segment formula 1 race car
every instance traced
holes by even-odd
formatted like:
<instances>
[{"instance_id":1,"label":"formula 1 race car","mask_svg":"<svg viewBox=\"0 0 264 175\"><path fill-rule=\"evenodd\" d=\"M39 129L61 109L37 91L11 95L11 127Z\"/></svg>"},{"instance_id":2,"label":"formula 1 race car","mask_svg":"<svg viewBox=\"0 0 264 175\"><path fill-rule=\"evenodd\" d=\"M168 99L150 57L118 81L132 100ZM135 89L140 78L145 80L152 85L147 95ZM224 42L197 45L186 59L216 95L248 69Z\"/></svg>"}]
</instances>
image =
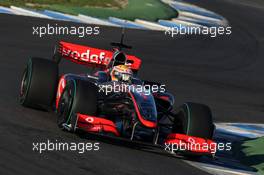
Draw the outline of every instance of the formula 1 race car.
<instances>
[{"instance_id":1,"label":"formula 1 race car","mask_svg":"<svg viewBox=\"0 0 264 175\"><path fill-rule=\"evenodd\" d=\"M138 141L166 147L173 146L167 150L179 151L172 148L177 145L185 144L185 152L198 155L214 155L215 143L212 139L214 131L214 126L210 109L206 105L188 102L177 108L174 107L174 96L170 93L166 91L165 86L160 83L140 80L137 76L137 73L140 68L141 61L138 57L131 55L127 55L121 50L131 48L130 46L123 44L123 36L120 42L111 44L115 47L113 51L109 51L70 43L61 41L55 49L53 59L33 58L30 59L24 72L20 92L20 103L26 107L41 109L53 109L57 114L57 121L58 127L64 130L72 132L80 130L101 135L109 135L122 138L133 141ZM90 74L75 74L69 73L59 76L58 65L64 59L93 68L97 68L95 73ZM132 76L128 77L121 75L126 81L114 81L110 75L117 66L129 67L131 71ZM118 72L113 74L119 76Z\"/></svg>"}]
</instances>

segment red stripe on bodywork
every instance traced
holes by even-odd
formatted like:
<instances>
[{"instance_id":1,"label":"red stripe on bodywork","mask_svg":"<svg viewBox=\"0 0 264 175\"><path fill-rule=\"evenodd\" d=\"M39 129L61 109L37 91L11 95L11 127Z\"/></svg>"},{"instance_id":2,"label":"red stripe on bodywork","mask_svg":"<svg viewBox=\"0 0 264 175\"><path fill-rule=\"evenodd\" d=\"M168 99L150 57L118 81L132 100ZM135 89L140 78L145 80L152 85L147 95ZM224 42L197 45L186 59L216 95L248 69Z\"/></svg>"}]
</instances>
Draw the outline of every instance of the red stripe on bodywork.
<instances>
[{"instance_id":1,"label":"red stripe on bodywork","mask_svg":"<svg viewBox=\"0 0 264 175\"><path fill-rule=\"evenodd\" d=\"M136 110L136 113L138 117L140 122L145 126L150 128L154 128L158 125L157 124L156 122L149 121L144 119L141 114L140 112L136 101L135 98L131 92L129 92L130 97L131 96L135 110Z\"/></svg>"},{"instance_id":2,"label":"red stripe on bodywork","mask_svg":"<svg viewBox=\"0 0 264 175\"><path fill-rule=\"evenodd\" d=\"M62 75L59 81L57 90L56 101L56 109L58 109L59 101L63 91L66 85L66 81L65 76L64 74L63 77Z\"/></svg>"}]
</instances>

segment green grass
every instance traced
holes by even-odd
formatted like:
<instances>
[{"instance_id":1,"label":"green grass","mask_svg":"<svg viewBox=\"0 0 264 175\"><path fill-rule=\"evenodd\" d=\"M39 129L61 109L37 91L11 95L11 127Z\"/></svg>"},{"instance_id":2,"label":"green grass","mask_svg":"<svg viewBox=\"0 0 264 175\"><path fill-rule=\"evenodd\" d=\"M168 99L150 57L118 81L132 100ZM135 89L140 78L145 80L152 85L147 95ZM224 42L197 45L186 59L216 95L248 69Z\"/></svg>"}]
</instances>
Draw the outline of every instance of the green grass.
<instances>
[{"instance_id":1,"label":"green grass","mask_svg":"<svg viewBox=\"0 0 264 175\"><path fill-rule=\"evenodd\" d=\"M40 9L47 9L76 15L80 13L86 15L102 18L107 18L110 16L117 17L130 20L134 20L135 18L139 18L152 21L156 21L158 19L169 19L176 16L178 14L174 10L167 5L163 3L158 0L56 0L0 0L0 5L8 6L9 5L15 5L25 7L30 7Z\"/></svg>"},{"instance_id":2,"label":"green grass","mask_svg":"<svg viewBox=\"0 0 264 175\"><path fill-rule=\"evenodd\" d=\"M235 154L236 157L244 164L254 168L257 169L260 174L264 174L264 137L260 137L262 138L253 139L244 141L240 143L236 144L236 150L238 150Z\"/></svg>"}]
</instances>

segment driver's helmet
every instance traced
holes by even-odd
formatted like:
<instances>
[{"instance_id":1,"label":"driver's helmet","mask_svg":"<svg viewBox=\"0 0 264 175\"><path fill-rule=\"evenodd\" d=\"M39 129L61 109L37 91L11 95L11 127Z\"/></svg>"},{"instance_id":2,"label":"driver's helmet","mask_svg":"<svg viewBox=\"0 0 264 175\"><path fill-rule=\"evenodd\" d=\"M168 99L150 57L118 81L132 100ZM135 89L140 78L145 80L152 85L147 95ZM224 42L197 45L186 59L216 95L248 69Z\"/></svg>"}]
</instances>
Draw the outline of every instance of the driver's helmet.
<instances>
[{"instance_id":1,"label":"driver's helmet","mask_svg":"<svg viewBox=\"0 0 264 175\"><path fill-rule=\"evenodd\" d=\"M128 66L124 65L118 65L113 67L110 73L111 77L111 80L114 81L130 82L132 78L132 74L133 74L131 69Z\"/></svg>"}]
</instances>

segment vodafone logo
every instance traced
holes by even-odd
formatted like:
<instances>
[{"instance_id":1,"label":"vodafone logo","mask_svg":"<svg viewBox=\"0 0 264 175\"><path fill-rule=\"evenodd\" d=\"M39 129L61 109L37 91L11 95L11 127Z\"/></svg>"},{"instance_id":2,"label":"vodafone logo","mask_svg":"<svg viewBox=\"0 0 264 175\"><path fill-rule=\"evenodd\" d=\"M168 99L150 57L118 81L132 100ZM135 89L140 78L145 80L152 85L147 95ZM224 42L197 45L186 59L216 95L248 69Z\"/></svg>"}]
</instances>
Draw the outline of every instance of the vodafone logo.
<instances>
[{"instance_id":1,"label":"vodafone logo","mask_svg":"<svg viewBox=\"0 0 264 175\"><path fill-rule=\"evenodd\" d=\"M90 51L92 50L87 49L86 52L83 52L81 53L77 51L73 51L68 49L63 48L62 51L62 56L67 56L79 61L87 62L92 63L101 64L105 64L105 65L109 64L109 63L111 59L106 57L106 53L105 52L101 52L98 54L94 54Z\"/></svg>"}]
</instances>

